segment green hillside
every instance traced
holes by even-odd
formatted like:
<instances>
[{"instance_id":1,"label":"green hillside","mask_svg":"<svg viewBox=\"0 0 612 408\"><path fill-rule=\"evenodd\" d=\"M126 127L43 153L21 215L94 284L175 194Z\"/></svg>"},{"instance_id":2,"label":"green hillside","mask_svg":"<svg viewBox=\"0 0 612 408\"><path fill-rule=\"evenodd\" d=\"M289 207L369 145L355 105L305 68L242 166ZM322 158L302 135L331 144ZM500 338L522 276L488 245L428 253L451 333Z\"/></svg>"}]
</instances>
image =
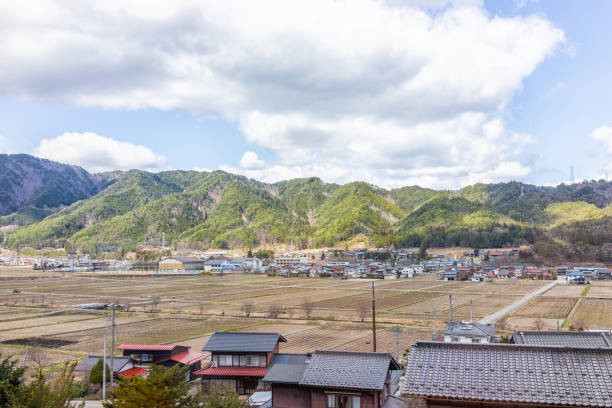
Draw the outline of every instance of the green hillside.
<instances>
[{"instance_id":1,"label":"green hillside","mask_svg":"<svg viewBox=\"0 0 612 408\"><path fill-rule=\"evenodd\" d=\"M365 183L355 182L343 186L337 189L314 213L314 221L313 246L332 246L337 242L347 240L358 234L362 233L375 238L379 241L391 233L391 226L406 215L405 211L385 199L386 191Z\"/></svg>"},{"instance_id":2,"label":"green hillside","mask_svg":"<svg viewBox=\"0 0 612 408\"><path fill-rule=\"evenodd\" d=\"M501 246L505 244L518 244L522 241L533 241L536 231L492 210L485 205L453 194L445 193L440 193L412 211L396 225L396 242L402 246L415 246L424 241L433 246L458 246L491 247Z\"/></svg>"},{"instance_id":3,"label":"green hillside","mask_svg":"<svg viewBox=\"0 0 612 408\"><path fill-rule=\"evenodd\" d=\"M51 162L28 161L27 156L23 162L40 171L39 179L55 180L61 172L76 172L77 178L67 177L65 189L76 183L78 188L85 189L87 180L93 180L102 190L89 196L82 190L83 198L66 206L49 207L54 201L42 187L30 202L39 204L15 206L15 211L0 218L0 225L17 224L20 228L8 234L8 244L11 248L61 246L68 242L81 251L123 251L143 245L172 245L178 248L230 248L294 242L298 248L343 245L357 236L376 246L419 246L424 240L431 246L452 246L497 247L530 243L543 238L595 246L604 245L612 233L612 182L596 181L553 187L541 187L515 182L492 184L476 184L457 191L440 191L414 186L386 190L360 181L344 185L328 184L315 177L290 180L269 184L224 172L171 171L152 173L137 170L89 175L84 170ZM6 165L14 167L14 157ZM0 192L5 196L14 190Z\"/></svg>"}]
</instances>

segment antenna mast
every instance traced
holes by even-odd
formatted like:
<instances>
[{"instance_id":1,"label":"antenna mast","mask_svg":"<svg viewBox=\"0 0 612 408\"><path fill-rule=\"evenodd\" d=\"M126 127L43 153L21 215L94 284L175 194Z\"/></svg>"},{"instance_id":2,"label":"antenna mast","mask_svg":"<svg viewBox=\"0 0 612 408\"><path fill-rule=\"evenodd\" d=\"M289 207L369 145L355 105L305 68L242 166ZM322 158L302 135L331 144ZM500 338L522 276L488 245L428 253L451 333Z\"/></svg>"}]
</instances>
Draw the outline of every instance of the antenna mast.
<instances>
[{"instance_id":1,"label":"antenna mast","mask_svg":"<svg viewBox=\"0 0 612 408\"><path fill-rule=\"evenodd\" d=\"M573 165L570 165L570 183L573 184L574 182L574 172Z\"/></svg>"}]
</instances>

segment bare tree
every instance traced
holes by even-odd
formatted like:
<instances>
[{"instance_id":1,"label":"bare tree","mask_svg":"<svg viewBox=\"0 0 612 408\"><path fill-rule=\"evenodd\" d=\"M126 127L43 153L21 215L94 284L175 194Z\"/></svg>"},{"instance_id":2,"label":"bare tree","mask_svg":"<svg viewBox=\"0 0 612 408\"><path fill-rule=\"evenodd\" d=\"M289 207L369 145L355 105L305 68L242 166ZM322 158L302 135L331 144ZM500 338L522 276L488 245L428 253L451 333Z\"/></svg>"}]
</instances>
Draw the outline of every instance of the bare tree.
<instances>
[{"instance_id":1,"label":"bare tree","mask_svg":"<svg viewBox=\"0 0 612 408\"><path fill-rule=\"evenodd\" d=\"M152 302L152 311L156 311L157 309L157 307L161 301L161 300L160 296L156 296L158 295L152 297L152 299L151 304Z\"/></svg>"},{"instance_id":2,"label":"bare tree","mask_svg":"<svg viewBox=\"0 0 612 408\"><path fill-rule=\"evenodd\" d=\"M132 306L131 303L127 302L125 304L125 310L126 312L130 312L131 306Z\"/></svg>"},{"instance_id":3,"label":"bare tree","mask_svg":"<svg viewBox=\"0 0 612 408\"><path fill-rule=\"evenodd\" d=\"M281 314L285 313L285 311L282 305L278 304L273 304L269 306L268 311L269 315L274 318L278 318Z\"/></svg>"},{"instance_id":4,"label":"bare tree","mask_svg":"<svg viewBox=\"0 0 612 408\"><path fill-rule=\"evenodd\" d=\"M242 305L241 310L247 318L250 317L251 313L254 311L255 307L253 303L249 301L247 301Z\"/></svg>"},{"instance_id":5,"label":"bare tree","mask_svg":"<svg viewBox=\"0 0 612 408\"><path fill-rule=\"evenodd\" d=\"M308 299L305 299L301 305L305 315L307 319L309 319L311 315L314 308L314 303Z\"/></svg>"},{"instance_id":6,"label":"bare tree","mask_svg":"<svg viewBox=\"0 0 612 408\"><path fill-rule=\"evenodd\" d=\"M371 313L370 308L368 303L360 303L357 308L357 311L359 315L361 322L364 322L368 317Z\"/></svg>"},{"instance_id":7,"label":"bare tree","mask_svg":"<svg viewBox=\"0 0 612 408\"><path fill-rule=\"evenodd\" d=\"M544 325L544 321L541 319L537 319L534 323L535 328L537 331L541 331L543 329Z\"/></svg>"},{"instance_id":8,"label":"bare tree","mask_svg":"<svg viewBox=\"0 0 612 408\"><path fill-rule=\"evenodd\" d=\"M38 371L48 364L49 360L49 356L40 345L38 342L35 342L30 345L28 352L28 360L32 362Z\"/></svg>"},{"instance_id":9,"label":"bare tree","mask_svg":"<svg viewBox=\"0 0 612 408\"><path fill-rule=\"evenodd\" d=\"M202 315L204 310L204 305L205 304L201 303L199 305L199 314Z\"/></svg>"}]
</instances>

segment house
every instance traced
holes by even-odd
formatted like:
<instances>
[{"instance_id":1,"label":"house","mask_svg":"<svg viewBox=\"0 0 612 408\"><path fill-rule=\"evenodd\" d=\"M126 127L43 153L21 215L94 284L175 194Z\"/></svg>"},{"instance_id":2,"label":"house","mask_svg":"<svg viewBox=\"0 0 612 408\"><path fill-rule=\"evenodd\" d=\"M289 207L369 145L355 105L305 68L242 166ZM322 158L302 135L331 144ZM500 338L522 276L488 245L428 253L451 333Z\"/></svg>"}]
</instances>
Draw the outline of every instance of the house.
<instances>
[{"instance_id":1,"label":"house","mask_svg":"<svg viewBox=\"0 0 612 408\"><path fill-rule=\"evenodd\" d=\"M421 407L511 407L515 408L542 407L612 407L612 384L609 369L612 365L612 349L604 349L561 347L546 347L530 345L502 344L467 344L417 341L412 347L401 390L402 398Z\"/></svg>"},{"instance_id":2,"label":"house","mask_svg":"<svg viewBox=\"0 0 612 408\"><path fill-rule=\"evenodd\" d=\"M159 270L159 262L155 261L153 262L136 262L131 265L130 270L135 271L141 271L146 272L155 271Z\"/></svg>"},{"instance_id":3,"label":"house","mask_svg":"<svg viewBox=\"0 0 612 408\"><path fill-rule=\"evenodd\" d=\"M439 334L439 338L445 342L468 343L492 343L497 330L496 328L479 323L470 321L464 321L450 326Z\"/></svg>"},{"instance_id":4,"label":"house","mask_svg":"<svg viewBox=\"0 0 612 408\"><path fill-rule=\"evenodd\" d=\"M228 264L228 261L225 259L213 259L205 261L204 265L204 269L206 272L219 273L221 272L224 266Z\"/></svg>"},{"instance_id":5,"label":"house","mask_svg":"<svg viewBox=\"0 0 612 408\"><path fill-rule=\"evenodd\" d=\"M188 376L187 380L195 379L195 372L201 369L201 362L206 356L200 353L191 351L189 346L175 345L158 345L136 344L123 344L118 347L123 352L123 356L131 359L134 368L142 368L147 369L152 365L161 365L167 367L171 367L175 365L189 366Z\"/></svg>"},{"instance_id":6,"label":"house","mask_svg":"<svg viewBox=\"0 0 612 408\"><path fill-rule=\"evenodd\" d=\"M239 267L250 271L256 273L263 272L263 265L262 261L258 258L254 257L248 257L244 258L235 258L230 261Z\"/></svg>"},{"instance_id":7,"label":"house","mask_svg":"<svg viewBox=\"0 0 612 408\"><path fill-rule=\"evenodd\" d=\"M391 396L393 371L401 369L396 361L388 353L378 353L343 351L316 351L311 354L278 354L263 380L272 387L272 407L279 408L379 408L385 407Z\"/></svg>"},{"instance_id":8,"label":"house","mask_svg":"<svg viewBox=\"0 0 612 408\"><path fill-rule=\"evenodd\" d=\"M202 350L211 353L211 365L200 370L194 374L201 376L203 389L212 388L225 390L243 395L249 395L256 391L266 390L262 380L279 349L279 342L286 342L285 338L278 333L214 332Z\"/></svg>"},{"instance_id":9,"label":"house","mask_svg":"<svg viewBox=\"0 0 612 408\"><path fill-rule=\"evenodd\" d=\"M547 346L570 347L593 348L612 348L612 336L610 331L597 331L593 332L581 331L516 331L511 339L511 343L518 344Z\"/></svg>"},{"instance_id":10,"label":"house","mask_svg":"<svg viewBox=\"0 0 612 408\"><path fill-rule=\"evenodd\" d=\"M197 257L177 257L173 257L167 258L159 262L159 270L162 271L186 271L195 272L204 270L204 266L205 260Z\"/></svg>"},{"instance_id":11,"label":"house","mask_svg":"<svg viewBox=\"0 0 612 408\"><path fill-rule=\"evenodd\" d=\"M104 356L90 355L79 363L75 368L75 373L82 378L87 379L91 370L98 362L104 358ZM115 377L126 372L133 368L132 360L128 357L115 356L113 359L113 376ZM106 365L110 368L111 362L110 356L106 356Z\"/></svg>"}]
</instances>

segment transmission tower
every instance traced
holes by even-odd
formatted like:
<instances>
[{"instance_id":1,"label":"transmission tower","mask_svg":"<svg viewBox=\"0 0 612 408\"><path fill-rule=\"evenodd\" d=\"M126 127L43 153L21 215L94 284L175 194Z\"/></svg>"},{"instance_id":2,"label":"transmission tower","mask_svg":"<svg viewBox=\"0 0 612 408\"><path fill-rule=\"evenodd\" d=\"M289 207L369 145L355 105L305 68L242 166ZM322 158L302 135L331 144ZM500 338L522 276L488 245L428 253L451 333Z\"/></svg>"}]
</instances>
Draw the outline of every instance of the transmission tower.
<instances>
[{"instance_id":1,"label":"transmission tower","mask_svg":"<svg viewBox=\"0 0 612 408\"><path fill-rule=\"evenodd\" d=\"M570 165L570 183L573 184L574 182L574 172L573 165Z\"/></svg>"}]
</instances>

